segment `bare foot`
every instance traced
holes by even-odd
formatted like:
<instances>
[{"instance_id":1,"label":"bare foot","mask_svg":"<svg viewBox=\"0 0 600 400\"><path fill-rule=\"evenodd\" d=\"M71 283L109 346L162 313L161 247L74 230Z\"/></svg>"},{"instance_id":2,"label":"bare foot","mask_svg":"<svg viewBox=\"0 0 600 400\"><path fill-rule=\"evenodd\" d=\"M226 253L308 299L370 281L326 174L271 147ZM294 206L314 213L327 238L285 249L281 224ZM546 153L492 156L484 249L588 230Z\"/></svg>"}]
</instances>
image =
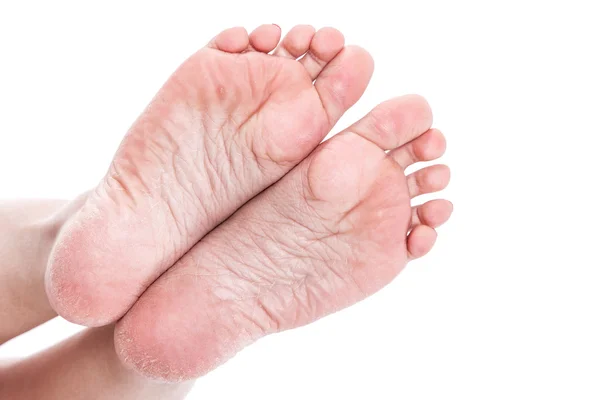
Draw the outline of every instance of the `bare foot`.
<instances>
[{"instance_id":1,"label":"bare foot","mask_svg":"<svg viewBox=\"0 0 600 400\"><path fill-rule=\"evenodd\" d=\"M310 26L298 26L292 29L277 48L281 32L277 25L263 25L249 35L243 28L229 29L218 35L209 45L192 56L175 72L127 134L116 155L106 176L92 193L80 211L62 231L50 258L46 284L49 298L56 311L70 321L90 326L104 325L121 317L149 285L207 233L254 196L279 179L313 150L343 113L362 96L372 73L372 59L363 49L345 46L342 34L335 29L325 28L316 32Z\"/></svg>"},{"instance_id":2,"label":"bare foot","mask_svg":"<svg viewBox=\"0 0 600 400\"><path fill-rule=\"evenodd\" d=\"M405 96L381 104L362 120L317 148L312 154L277 183L247 204L202 240L147 290L117 326L115 344L122 361L148 376L169 380L185 380L205 374L250 343L268 334L304 325L363 299L389 283L410 260L423 256L433 247L436 237L434 228L450 218L452 204L445 200L435 200L411 209L411 198L442 189L449 183L449 168L442 165L427 167L405 177L404 169L412 163L439 158L445 150L445 139L438 130L430 130L431 114L428 104L419 96Z\"/></svg>"}]
</instances>

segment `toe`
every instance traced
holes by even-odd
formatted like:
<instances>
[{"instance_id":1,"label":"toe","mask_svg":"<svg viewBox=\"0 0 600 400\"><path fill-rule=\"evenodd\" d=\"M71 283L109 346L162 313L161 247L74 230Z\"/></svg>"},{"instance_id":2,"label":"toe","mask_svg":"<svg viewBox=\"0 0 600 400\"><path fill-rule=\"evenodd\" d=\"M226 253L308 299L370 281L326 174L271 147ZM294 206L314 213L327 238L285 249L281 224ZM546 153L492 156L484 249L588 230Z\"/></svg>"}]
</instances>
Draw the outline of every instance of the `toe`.
<instances>
[{"instance_id":1,"label":"toe","mask_svg":"<svg viewBox=\"0 0 600 400\"><path fill-rule=\"evenodd\" d=\"M432 129L427 131L410 142L390 152L389 156L393 159L404 169L413 164L419 162L435 160L443 155L446 149L446 141L444 136L438 129Z\"/></svg>"},{"instance_id":2,"label":"toe","mask_svg":"<svg viewBox=\"0 0 600 400\"><path fill-rule=\"evenodd\" d=\"M339 52L343 49L345 39L341 32L333 28L327 27L319 30L312 39L307 53L300 61L305 68L312 79L316 79L330 61L334 59Z\"/></svg>"},{"instance_id":3,"label":"toe","mask_svg":"<svg viewBox=\"0 0 600 400\"><path fill-rule=\"evenodd\" d=\"M260 52L267 53L271 52L275 48L279 42L281 35L281 29L278 25L272 24L265 24L257 28L250 34L249 39L249 43L252 49Z\"/></svg>"},{"instance_id":4,"label":"toe","mask_svg":"<svg viewBox=\"0 0 600 400\"><path fill-rule=\"evenodd\" d=\"M345 111L358 101L366 89L372 75L374 66L372 56L365 50L356 46L346 46L326 67L315 81L315 87L318 93L327 116L331 127L333 126Z\"/></svg>"},{"instance_id":5,"label":"toe","mask_svg":"<svg viewBox=\"0 0 600 400\"><path fill-rule=\"evenodd\" d=\"M283 57L293 59L297 59L306 53L309 49L312 40L315 34L315 28L310 25L297 25L288 32L274 53L275 56Z\"/></svg>"},{"instance_id":6,"label":"toe","mask_svg":"<svg viewBox=\"0 0 600 400\"><path fill-rule=\"evenodd\" d=\"M436 231L431 227L423 225L418 225L409 233L407 240L407 247L409 255L409 260L413 260L425 256L433 247L437 237Z\"/></svg>"},{"instance_id":7,"label":"toe","mask_svg":"<svg viewBox=\"0 0 600 400\"><path fill-rule=\"evenodd\" d=\"M453 205L449 200L437 199L412 208L412 226L425 225L434 228L438 227L445 223L451 216L453 209Z\"/></svg>"},{"instance_id":8,"label":"toe","mask_svg":"<svg viewBox=\"0 0 600 400\"><path fill-rule=\"evenodd\" d=\"M444 165L436 165L427 167L417 171L407 176L407 181L409 192L411 198L424 194L436 192L444 189L448 185L450 178L450 169Z\"/></svg>"},{"instance_id":9,"label":"toe","mask_svg":"<svg viewBox=\"0 0 600 400\"><path fill-rule=\"evenodd\" d=\"M245 28L241 27L235 27L226 30L217 35L207 46L207 47L230 53L236 53L241 52L247 49L249 45L249 37Z\"/></svg>"},{"instance_id":10,"label":"toe","mask_svg":"<svg viewBox=\"0 0 600 400\"><path fill-rule=\"evenodd\" d=\"M431 109L427 102L423 97L416 95L408 95L389 100L380 104L359 121L348 129L357 134L374 143L385 150L395 148L409 142L425 132L430 128L433 119Z\"/></svg>"}]
</instances>

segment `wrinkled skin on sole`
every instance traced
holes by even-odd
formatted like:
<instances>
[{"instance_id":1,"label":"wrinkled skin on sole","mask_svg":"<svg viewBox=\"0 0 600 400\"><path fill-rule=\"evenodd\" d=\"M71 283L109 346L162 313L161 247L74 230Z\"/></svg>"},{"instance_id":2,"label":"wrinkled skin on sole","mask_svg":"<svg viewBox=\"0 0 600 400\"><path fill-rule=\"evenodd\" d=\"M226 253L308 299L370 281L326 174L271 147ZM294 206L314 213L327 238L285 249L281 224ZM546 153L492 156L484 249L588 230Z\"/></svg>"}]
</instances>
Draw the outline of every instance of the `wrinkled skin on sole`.
<instances>
[{"instance_id":1,"label":"wrinkled skin on sole","mask_svg":"<svg viewBox=\"0 0 600 400\"><path fill-rule=\"evenodd\" d=\"M411 209L411 199L418 195L443 189L449 181L449 169L441 165L428 167L405 177L404 170L411 163L438 158L446 147L440 131L429 130L428 106L419 97L409 96L382 104L361 121L322 145L280 181L247 204L202 240L147 290L117 326L115 340L117 350L124 363L152 378L173 381L195 378L209 372L245 346L266 335L304 325L363 299L389 283L411 259L422 256L432 248L436 237L434 228L448 219L452 210L451 203L439 199ZM389 145L398 147L386 153Z\"/></svg>"}]
</instances>

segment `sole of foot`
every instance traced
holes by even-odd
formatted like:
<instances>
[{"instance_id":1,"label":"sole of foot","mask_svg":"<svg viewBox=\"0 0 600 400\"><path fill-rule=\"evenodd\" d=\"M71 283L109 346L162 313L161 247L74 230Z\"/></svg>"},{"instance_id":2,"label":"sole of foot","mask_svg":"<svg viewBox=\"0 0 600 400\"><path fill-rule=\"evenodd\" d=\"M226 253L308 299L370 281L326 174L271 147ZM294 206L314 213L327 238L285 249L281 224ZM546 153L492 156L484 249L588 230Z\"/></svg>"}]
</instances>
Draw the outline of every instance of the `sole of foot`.
<instances>
[{"instance_id":1,"label":"sole of foot","mask_svg":"<svg viewBox=\"0 0 600 400\"><path fill-rule=\"evenodd\" d=\"M232 28L216 36L207 46L190 57L170 78L126 135L107 173L79 211L63 228L50 257L46 278L46 290L53 308L69 321L88 326L100 326L117 320L128 310L147 287L205 235L250 199L278 180L312 151L346 110L356 102L365 90L373 70L372 60L367 52L357 47L345 46L342 34L333 28L324 28L318 31L309 26L295 26L280 43L281 30L277 25L263 25L249 35L244 28Z\"/></svg>"},{"instance_id":2,"label":"sole of foot","mask_svg":"<svg viewBox=\"0 0 600 400\"><path fill-rule=\"evenodd\" d=\"M147 290L117 326L115 340L118 353L125 364L154 379L177 381L195 378L210 371L247 345L266 335L301 326L360 301L388 284L411 260L425 255L433 246L436 239L435 228L449 219L453 205L447 200L434 200L411 208L411 200L420 195L445 189L450 179L449 168L443 165L428 166L406 176L405 168L417 162L438 159L445 151L445 139L438 130L431 129L431 112L426 102L418 96L405 96L382 103L361 120L323 144L277 183L256 197L203 239Z\"/></svg>"}]
</instances>

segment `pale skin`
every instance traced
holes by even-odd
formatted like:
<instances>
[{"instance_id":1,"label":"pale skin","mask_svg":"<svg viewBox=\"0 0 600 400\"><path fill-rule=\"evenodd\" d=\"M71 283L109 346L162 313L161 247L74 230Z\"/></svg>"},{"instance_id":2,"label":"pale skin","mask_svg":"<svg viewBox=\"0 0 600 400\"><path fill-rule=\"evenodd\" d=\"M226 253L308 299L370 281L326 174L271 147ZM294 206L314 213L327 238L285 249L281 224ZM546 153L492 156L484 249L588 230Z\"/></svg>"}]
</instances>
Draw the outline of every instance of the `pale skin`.
<instances>
[{"instance_id":1,"label":"pale skin","mask_svg":"<svg viewBox=\"0 0 600 400\"><path fill-rule=\"evenodd\" d=\"M319 144L343 113L362 96L373 70L373 62L366 50L344 45L343 34L332 28L295 27L280 41L281 30L275 25L263 25L249 35L241 27L226 30L188 59L173 75L128 132L105 177L90 194L72 207L73 213L59 232L49 255L45 283L51 308L71 321L93 327L116 323L114 338L117 361L153 380L184 381L203 376L247 345L269 334L301 326L361 300L388 284L410 261L426 254L434 245L437 227L449 219L453 205L445 199L410 207L413 198L445 188L449 180L449 168L438 164L407 175L403 171L412 164L442 157L446 141L439 130L431 128L432 114L426 100L414 95L389 99L330 140Z\"/></svg>"}]
</instances>

